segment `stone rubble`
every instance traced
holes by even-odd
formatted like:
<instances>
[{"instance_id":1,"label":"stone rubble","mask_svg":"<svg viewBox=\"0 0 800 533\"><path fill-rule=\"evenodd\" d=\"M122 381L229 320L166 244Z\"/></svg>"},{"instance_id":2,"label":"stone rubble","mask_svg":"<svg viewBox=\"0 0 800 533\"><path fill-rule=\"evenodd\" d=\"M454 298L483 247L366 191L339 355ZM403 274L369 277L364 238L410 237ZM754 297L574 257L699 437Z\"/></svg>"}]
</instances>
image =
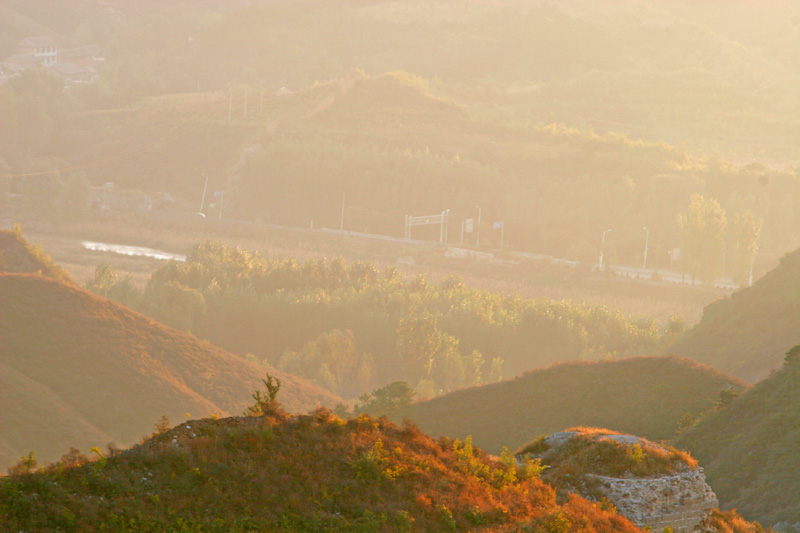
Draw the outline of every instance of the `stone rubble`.
<instances>
[{"instance_id":1,"label":"stone rubble","mask_svg":"<svg viewBox=\"0 0 800 533\"><path fill-rule=\"evenodd\" d=\"M703 469L699 467L694 469L682 462L673 473L649 477L629 477L619 478L587 473L585 477L596 480L600 492L618 509L619 513L640 527L649 527L652 531L659 532L669 527L675 533L688 533L694 531L704 531L703 523L709 515L711 510L718 507L718 500L712 489L706 482ZM645 445L649 447L664 448L634 435L607 434L594 436L598 440L613 440L625 445ZM558 448L579 435L578 431L562 431L547 436L544 440L549 450Z\"/></svg>"}]
</instances>

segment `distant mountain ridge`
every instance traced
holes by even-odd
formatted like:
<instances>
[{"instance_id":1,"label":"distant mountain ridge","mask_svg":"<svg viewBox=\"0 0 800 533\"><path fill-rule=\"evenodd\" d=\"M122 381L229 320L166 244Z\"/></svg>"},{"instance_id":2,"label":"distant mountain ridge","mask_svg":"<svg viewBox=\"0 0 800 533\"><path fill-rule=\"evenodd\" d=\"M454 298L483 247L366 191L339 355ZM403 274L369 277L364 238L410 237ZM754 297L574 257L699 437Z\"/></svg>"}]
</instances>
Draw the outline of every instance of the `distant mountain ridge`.
<instances>
[{"instance_id":1,"label":"distant mountain ridge","mask_svg":"<svg viewBox=\"0 0 800 533\"><path fill-rule=\"evenodd\" d=\"M190 416L238 414L252 402L251 395L267 372L283 380L283 401L290 411L307 411L321 405L332 406L342 400L324 389L281 371L257 365L77 287L35 274L0 273L0 381L0 402L3 406L0 416L0 468L6 468L32 449L44 460L55 460L71 446L86 450L90 446L129 445L152 431L154 423L163 415L174 421Z\"/></svg>"}]
</instances>

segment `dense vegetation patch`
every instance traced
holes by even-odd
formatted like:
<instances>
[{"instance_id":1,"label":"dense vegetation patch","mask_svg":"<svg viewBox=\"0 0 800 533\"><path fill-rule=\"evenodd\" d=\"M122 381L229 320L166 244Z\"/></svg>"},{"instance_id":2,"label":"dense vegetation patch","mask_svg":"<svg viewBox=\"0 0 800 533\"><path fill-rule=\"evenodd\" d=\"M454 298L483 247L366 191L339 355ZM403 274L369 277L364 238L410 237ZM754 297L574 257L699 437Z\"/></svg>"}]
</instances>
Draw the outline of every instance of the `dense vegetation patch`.
<instances>
[{"instance_id":1,"label":"dense vegetation patch","mask_svg":"<svg viewBox=\"0 0 800 533\"><path fill-rule=\"evenodd\" d=\"M96 460L88 462L76 452L56 464L39 469L33 460L20 464L13 476L0 479L0 527L7 529L81 531L111 529L117 531L249 531L256 530L415 531L574 531L617 532L638 531L627 520L575 496L562 504L556 503L554 492L538 478L539 468L535 461L520 466L509 453L495 460L466 441L430 438L411 425L400 426L364 415L344 422L323 408L308 416L290 417L272 408L262 417L193 420L157 435L131 450L107 457L95 451Z\"/></svg>"},{"instance_id":2,"label":"dense vegetation patch","mask_svg":"<svg viewBox=\"0 0 800 533\"><path fill-rule=\"evenodd\" d=\"M408 381L422 398L470 385L478 385L555 361L652 352L669 343L683 330L683 322L676 319L662 332L650 317L635 319L598 305L528 299L467 288L454 276L437 285L429 284L422 275L409 280L391 266L380 272L374 264L358 262L347 265L341 260L311 260L300 263L292 259L275 260L211 240L197 245L185 263L170 262L153 273L143 293L126 280L109 281L101 268L88 286L166 323L191 332L221 347L312 380L345 397L353 397L397 379Z\"/></svg>"}]
</instances>

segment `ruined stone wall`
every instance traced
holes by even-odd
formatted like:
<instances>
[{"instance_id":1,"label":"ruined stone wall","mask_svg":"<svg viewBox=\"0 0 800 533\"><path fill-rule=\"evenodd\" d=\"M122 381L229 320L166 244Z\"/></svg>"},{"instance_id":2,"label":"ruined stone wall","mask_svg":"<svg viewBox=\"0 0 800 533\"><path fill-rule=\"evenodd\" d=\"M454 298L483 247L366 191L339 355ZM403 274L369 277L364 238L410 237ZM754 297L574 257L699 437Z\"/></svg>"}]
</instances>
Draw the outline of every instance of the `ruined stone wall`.
<instances>
[{"instance_id":1,"label":"ruined stone wall","mask_svg":"<svg viewBox=\"0 0 800 533\"><path fill-rule=\"evenodd\" d=\"M706 482L702 468L692 469L688 467L673 474L646 478L618 478L595 475L590 476L600 482L601 489L609 500L617 507L620 513L639 526L649 526L656 532L670 526L675 533L691 532L700 525L712 508L718 507L718 501L713 491Z\"/></svg>"}]
</instances>

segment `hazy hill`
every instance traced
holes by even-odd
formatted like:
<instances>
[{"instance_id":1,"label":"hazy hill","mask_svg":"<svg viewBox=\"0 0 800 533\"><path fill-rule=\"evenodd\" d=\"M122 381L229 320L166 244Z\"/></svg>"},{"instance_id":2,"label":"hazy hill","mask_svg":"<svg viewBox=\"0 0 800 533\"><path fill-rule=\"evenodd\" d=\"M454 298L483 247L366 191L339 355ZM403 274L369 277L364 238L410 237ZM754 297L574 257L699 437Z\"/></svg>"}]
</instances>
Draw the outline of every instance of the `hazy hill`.
<instances>
[{"instance_id":1,"label":"hazy hill","mask_svg":"<svg viewBox=\"0 0 800 533\"><path fill-rule=\"evenodd\" d=\"M11 530L218 531L497 531L630 532L639 531L625 519L576 496L557 504L554 491L538 479L536 464L518 466L511 455L498 462L467 443L431 439L413 426L398 427L387 421L364 416L344 422L321 409L312 415L290 418L273 414L262 417L192 420L123 453L74 468L51 468L45 473L1 478L0 528ZM81 458L73 456L64 462L81 463Z\"/></svg>"},{"instance_id":2,"label":"hazy hill","mask_svg":"<svg viewBox=\"0 0 800 533\"><path fill-rule=\"evenodd\" d=\"M754 519L768 525L783 521L800 523L800 451L798 444L800 436L800 366L796 362L782 368L744 393L726 407L710 413L677 439L676 444L691 451L704 467L710 483L717 494L722 508L737 508L747 519Z\"/></svg>"},{"instance_id":3,"label":"hazy hill","mask_svg":"<svg viewBox=\"0 0 800 533\"><path fill-rule=\"evenodd\" d=\"M750 382L755 382L767 376L770 371L779 367L787 350L800 342L800 249L784 256L776 268L755 282L753 286L739 290L730 297L716 301L705 308L702 320L670 348L668 352L694 359Z\"/></svg>"},{"instance_id":4,"label":"hazy hill","mask_svg":"<svg viewBox=\"0 0 800 533\"><path fill-rule=\"evenodd\" d=\"M730 387L742 391L744 384L709 367L684 359L643 357L609 361L568 363L526 373L518 378L474 388L464 389L415 405L411 416L426 432L463 438L470 434L477 445L497 454L504 445L514 449L536 437L574 426L608 427L613 430L642 436L652 440L668 439L673 436L687 414L695 416L711 408L720 390Z\"/></svg>"},{"instance_id":5,"label":"hazy hill","mask_svg":"<svg viewBox=\"0 0 800 533\"><path fill-rule=\"evenodd\" d=\"M73 283L68 273L52 261L49 255L45 254L40 247L31 244L22 237L19 225L11 230L0 230L0 272L33 273L37 273L69 283Z\"/></svg>"},{"instance_id":6,"label":"hazy hill","mask_svg":"<svg viewBox=\"0 0 800 533\"><path fill-rule=\"evenodd\" d=\"M462 219L476 217L476 205L483 209L481 244L500 248L500 234L491 223L502 221L505 246L592 263L598 258L598 227L615 229L607 242L606 259L622 265L641 262L643 226L653 235L650 266L670 266L669 251L683 245L676 220L694 193L714 198L731 211L750 211L763 221L759 259L771 260L800 245L797 228L796 148L800 144L796 70L790 69L792 54L775 61L779 43L793 44L792 5L781 1L780 17L740 2L724 27L714 27L706 9L687 4L678 9L661 2L554 2L543 6L524 2L349 2L335 8L319 0L292 2L252 2L246 7L210 0L191 10L189 2L87 2L78 9L61 2L0 0L0 5L40 20L77 19L63 29L104 45L105 60L98 82L54 99L32 79L11 79L0 93L0 109L9 109L6 128L0 132L0 155L19 179L12 185L17 193L33 186L25 176L35 162L82 170L95 186L112 180L122 188L167 192L194 208L201 200L206 173L210 191L223 191L226 216L303 227L339 227L343 192L347 194L344 229L401 235L405 214L431 214L451 209L450 236L458 235ZM759 16L760 32L727 31L752 13ZM729 253L727 273L740 281L746 269ZM82 14L99 3L99 19ZM765 48L757 35L770 35ZM364 73L354 85L352 72Z\"/></svg>"},{"instance_id":7,"label":"hazy hill","mask_svg":"<svg viewBox=\"0 0 800 533\"><path fill-rule=\"evenodd\" d=\"M44 460L56 459L71 445L85 450L90 446L104 446L110 442L127 446L150 433L155 422L164 414L175 422L190 415L237 414L252 401L250 396L268 371L283 380L284 402L291 411L305 411L320 405L335 405L340 399L321 388L282 372L253 364L193 337L162 325L124 307L76 287L33 274L0 274L0 381L0 397L3 408L0 412L0 468L4 468L32 449Z\"/></svg>"}]
</instances>

